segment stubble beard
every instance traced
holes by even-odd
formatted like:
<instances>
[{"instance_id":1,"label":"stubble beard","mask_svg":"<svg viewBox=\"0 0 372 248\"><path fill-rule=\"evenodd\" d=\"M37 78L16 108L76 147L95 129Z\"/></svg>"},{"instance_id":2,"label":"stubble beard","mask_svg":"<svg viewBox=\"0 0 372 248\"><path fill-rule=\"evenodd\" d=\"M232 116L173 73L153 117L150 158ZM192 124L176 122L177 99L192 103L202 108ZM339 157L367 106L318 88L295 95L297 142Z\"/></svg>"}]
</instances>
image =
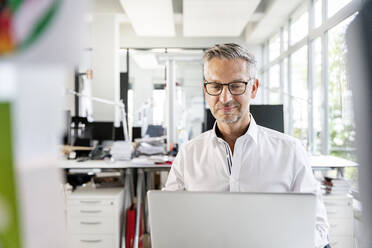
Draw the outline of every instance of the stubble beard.
<instances>
[{"instance_id":1,"label":"stubble beard","mask_svg":"<svg viewBox=\"0 0 372 248\"><path fill-rule=\"evenodd\" d=\"M240 108L241 107L240 104L236 103L230 103L226 104L217 104L214 109L213 114L217 121L227 124L233 124L240 120L242 116L242 114ZM222 110L221 110L218 108L225 107L230 107L233 106L235 107L231 113L226 113ZM232 113L236 111L238 112L234 113Z\"/></svg>"}]
</instances>

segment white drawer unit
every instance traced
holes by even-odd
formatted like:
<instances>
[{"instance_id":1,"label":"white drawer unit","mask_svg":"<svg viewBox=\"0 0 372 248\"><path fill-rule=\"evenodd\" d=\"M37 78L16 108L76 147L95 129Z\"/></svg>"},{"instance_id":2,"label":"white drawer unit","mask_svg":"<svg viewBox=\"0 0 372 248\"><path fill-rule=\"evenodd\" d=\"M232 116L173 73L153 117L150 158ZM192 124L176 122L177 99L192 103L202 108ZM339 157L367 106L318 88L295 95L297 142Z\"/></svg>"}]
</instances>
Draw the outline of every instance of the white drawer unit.
<instances>
[{"instance_id":1,"label":"white drawer unit","mask_svg":"<svg viewBox=\"0 0 372 248\"><path fill-rule=\"evenodd\" d=\"M354 248L353 229L353 209L352 205L353 199L350 195L330 195L326 195L323 197L325 206L327 211L329 226L329 232L330 244L332 248Z\"/></svg>"},{"instance_id":2,"label":"white drawer unit","mask_svg":"<svg viewBox=\"0 0 372 248\"><path fill-rule=\"evenodd\" d=\"M67 227L72 243L73 248L119 248L120 246L122 224L124 191L120 188L107 188L103 189L78 189L68 196L67 201Z\"/></svg>"},{"instance_id":3,"label":"white drawer unit","mask_svg":"<svg viewBox=\"0 0 372 248\"><path fill-rule=\"evenodd\" d=\"M83 235L79 234L81 235L72 235L71 239L73 247L88 248L104 248L115 247L115 239L114 235L96 235L98 234L90 235Z\"/></svg>"},{"instance_id":4,"label":"white drawer unit","mask_svg":"<svg viewBox=\"0 0 372 248\"><path fill-rule=\"evenodd\" d=\"M115 213L115 208L117 208L117 206L113 206L98 205L94 206L86 205L71 205L67 208L69 208L69 215L71 215L71 217L76 216L84 216L89 217L102 216L109 217L114 215Z\"/></svg>"}]
</instances>

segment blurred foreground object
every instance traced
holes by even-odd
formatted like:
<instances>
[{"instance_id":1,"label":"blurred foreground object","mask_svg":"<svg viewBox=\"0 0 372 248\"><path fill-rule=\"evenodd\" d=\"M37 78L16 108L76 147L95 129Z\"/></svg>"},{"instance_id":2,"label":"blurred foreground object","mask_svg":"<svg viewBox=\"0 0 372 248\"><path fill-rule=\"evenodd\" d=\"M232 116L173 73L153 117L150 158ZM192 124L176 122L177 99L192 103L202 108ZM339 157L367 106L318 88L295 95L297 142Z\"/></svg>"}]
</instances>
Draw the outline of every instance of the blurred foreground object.
<instances>
[{"instance_id":1,"label":"blurred foreground object","mask_svg":"<svg viewBox=\"0 0 372 248\"><path fill-rule=\"evenodd\" d=\"M78 59L82 50L83 24L85 1L61 0L0 0L0 99L4 99L4 92L11 88L10 112L6 118L6 113L1 113L1 121L3 126L10 117L12 123L9 129L0 128L0 142L6 154L0 159L6 158L7 167L2 159L0 163L1 170L0 197L6 204L0 202L0 248L61 248L70 247L66 234L66 225L64 215L64 205L62 187L63 179L60 171L57 166L60 144L63 128L64 87L73 72L74 65L78 64ZM6 139L6 135L10 136L11 145ZM13 162L9 162L9 155L13 156ZM7 229L10 222L12 230ZM14 171L13 177L9 174Z\"/></svg>"},{"instance_id":2,"label":"blurred foreground object","mask_svg":"<svg viewBox=\"0 0 372 248\"><path fill-rule=\"evenodd\" d=\"M0 6L0 56L15 53L27 47L40 38L43 34L45 30L51 26L50 24L56 16L56 13L59 9L61 2L60 0L27 1L21 0L2 0Z\"/></svg>"},{"instance_id":3,"label":"blurred foreground object","mask_svg":"<svg viewBox=\"0 0 372 248\"><path fill-rule=\"evenodd\" d=\"M352 89L356 127L356 142L358 161L360 165L359 170L359 189L362 200L363 214L363 223L364 227L363 234L364 239L361 247L369 248L372 247L372 241L371 237L372 227L372 169L371 165L372 157L372 134L371 130L372 120L372 31L372 1L365 1L357 16L350 25L347 31L346 36L348 52L347 68L349 73L349 82Z\"/></svg>"},{"instance_id":4,"label":"blurred foreground object","mask_svg":"<svg viewBox=\"0 0 372 248\"><path fill-rule=\"evenodd\" d=\"M87 5L87 0L81 0L77 1L69 0L0 0L0 61L4 60L19 63L50 63L76 65L79 59L83 49L84 39L84 20L83 20ZM89 71L89 75L93 74Z\"/></svg>"},{"instance_id":5,"label":"blurred foreground object","mask_svg":"<svg viewBox=\"0 0 372 248\"><path fill-rule=\"evenodd\" d=\"M20 236L21 232L19 225L19 208L17 204L16 187L15 178L16 180L13 164L14 163L13 154L12 126L11 116L12 102L12 97L10 92L6 92L0 85L0 161L0 247L12 247L16 248L21 247L21 240Z\"/></svg>"}]
</instances>

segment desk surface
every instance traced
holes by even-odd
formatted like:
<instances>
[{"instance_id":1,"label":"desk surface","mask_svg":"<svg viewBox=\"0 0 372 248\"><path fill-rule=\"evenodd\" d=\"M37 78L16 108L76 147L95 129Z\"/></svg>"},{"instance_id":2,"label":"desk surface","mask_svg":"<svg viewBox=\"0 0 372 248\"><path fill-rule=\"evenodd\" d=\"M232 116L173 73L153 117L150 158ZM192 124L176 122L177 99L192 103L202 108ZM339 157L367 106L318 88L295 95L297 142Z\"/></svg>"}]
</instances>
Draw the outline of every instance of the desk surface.
<instances>
[{"instance_id":1,"label":"desk surface","mask_svg":"<svg viewBox=\"0 0 372 248\"><path fill-rule=\"evenodd\" d=\"M353 167L357 167L358 165L357 163L349 160L333 156L324 156L326 155L314 156L314 155L309 157L309 162L312 167L312 168L316 169L317 168L338 168Z\"/></svg>"},{"instance_id":2,"label":"desk surface","mask_svg":"<svg viewBox=\"0 0 372 248\"><path fill-rule=\"evenodd\" d=\"M99 160L89 160L82 162L78 162L75 160L59 160L58 167L67 169L70 168L80 168L84 169L93 168L121 169L130 168L169 168L172 166L169 164L154 164L154 162L150 160L142 159L136 159L128 161L121 161ZM316 169L327 168L335 168L356 167L359 165L352 161L332 156L309 156L309 162L312 168Z\"/></svg>"},{"instance_id":3,"label":"desk surface","mask_svg":"<svg viewBox=\"0 0 372 248\"><path fill-rule=\"evenodd\" d=\"M139 161L113 161L107 160L109 161L103 160L89 160L82 162L78 162L75 160L60 160L58 163L58 167L61 168L67 169L71 168L82 169L98 168L103 169L114 169L137 168L169 168L172 166L169 164L156 164L144 161L143 162Z\"/></svg>"}]
</instances>

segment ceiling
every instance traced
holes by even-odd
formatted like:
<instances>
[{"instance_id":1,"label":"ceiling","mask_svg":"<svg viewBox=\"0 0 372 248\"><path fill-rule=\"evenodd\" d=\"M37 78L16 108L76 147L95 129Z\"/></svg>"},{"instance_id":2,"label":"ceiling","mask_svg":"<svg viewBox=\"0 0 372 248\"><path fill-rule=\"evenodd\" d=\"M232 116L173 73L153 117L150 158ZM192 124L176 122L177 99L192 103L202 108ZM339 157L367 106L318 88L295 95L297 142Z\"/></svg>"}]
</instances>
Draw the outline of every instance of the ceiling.
<instances>
[{"instance_id":1,"label":"ceiling","mask_svg":"<svg viewBox=\"0 0 372 248\"><path fill-rule=\"evenodd\" d=\"M290 15L302 5L306 3L306 0L93 0L89 13L92 17L95 14L117 14L122 25L131 25L138 37L171 37L176 37L175 26L181 24L183 32L179 34L186 38L199 37L244 37L247 43L258 44L264 41L280 28Z\"/></svg>"}]
</instances>

